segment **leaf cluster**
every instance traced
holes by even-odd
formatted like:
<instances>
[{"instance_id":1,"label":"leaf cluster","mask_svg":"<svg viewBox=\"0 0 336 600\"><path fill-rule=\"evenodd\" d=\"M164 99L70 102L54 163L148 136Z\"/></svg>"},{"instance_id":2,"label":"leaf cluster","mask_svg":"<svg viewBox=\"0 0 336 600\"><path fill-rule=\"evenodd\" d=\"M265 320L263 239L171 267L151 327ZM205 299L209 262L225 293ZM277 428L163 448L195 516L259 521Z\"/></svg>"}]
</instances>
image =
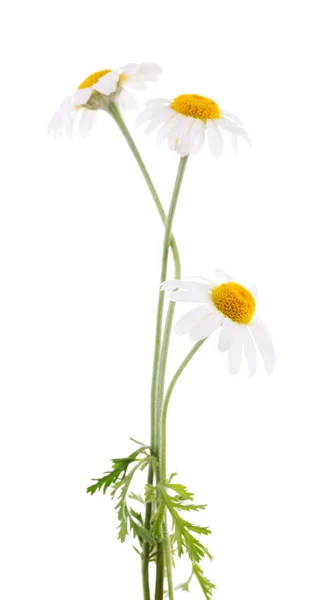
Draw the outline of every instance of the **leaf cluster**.
<instances>
[{"instance_id":1,"label":"leaf cluster","mask_svg":"<svg viewBox=\"0 0 336 600\"><path fill-rule=\"evenodd\" d=\"M112 459L112 469L104 474L101 478L92 480L96 482L87 488L87 493L93 494L101 490L104 495L109 488L112 499L117 498L116 510L119 522L118 531L118 538L123 544L128 534L133 533L134 538L138 538L141 548L146 541L152 546L154 543L153 537L150 531L144 527L144 522L142 514L132 508L129 504L129 500L135 500L142 504L146 503L140 495L129 490L134 476L137 471L143 471L150 462L156 460L150 455L148 447L141 444L139 448L128 456L123 458Z\"/></svg>"},{"instance_id":2,"label":"leaf cluster","mask_svg":"<svg viewBox=\"0 0 336 600\"><path fill-rule=\"evenodd\" d=\"M193 564L199 562L206 556L212 558L210 552L194 534L201 535L209 535L211 532L209 528L194 524L181 515L186 512L197 512L205 509L206 505L194 503L194 494L188 491L185 485L177 483L172 483L172 476L169 481L163 484L157 486L159 499L156 512L153 518L153 531L160 538L160 533L166 509L169 513L172 521L174 543L179 557L186 552Z\"/></svg>"}]
</instances>

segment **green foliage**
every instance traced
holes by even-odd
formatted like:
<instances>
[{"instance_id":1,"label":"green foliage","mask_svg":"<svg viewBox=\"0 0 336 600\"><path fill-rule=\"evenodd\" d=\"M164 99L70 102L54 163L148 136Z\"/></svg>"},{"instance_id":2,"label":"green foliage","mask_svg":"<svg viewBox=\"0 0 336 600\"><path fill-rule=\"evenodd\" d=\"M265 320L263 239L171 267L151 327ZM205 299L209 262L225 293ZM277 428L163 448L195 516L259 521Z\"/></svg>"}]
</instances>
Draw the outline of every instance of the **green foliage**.
<instances>
[{"instance_id":1,"label":"green foliage","mask_svg":"<svg viewBox=\"0 0 336 600\"><path fill-rule=\"evenodd\" d=\"M118 538L123 543L131 532L134 538L137 538L141 548L146 541L152 546L154 545L154 540L150 531L144 527L142 514L134 510L129 504L129 500L135 500L144 505L144 499L139 495L129 490L134 476L137 471L143 471L151 462L155 461L154 457L149 454L147 446L141 445L138 449L125 458L112 459L112 470L104 474L102 478L94 480L94 484L87 488L88 493L93 494L98 491L102 491L104 495L109 487L112 499L117 498L116 510L119 523L118 530ZM132 466L131 470L128 469Z\"/></svg>"},{"instance_id":2,"label":"green foliage","mask_svg":"<svg viewBox=\"0 0 336 600\"><path fill-rule=\"evenodd\" d=\"M206 505L198 505L193 502L194 498L194 494L188 491L184 485L177 483L171 483L172 476L169 481L158 486L160 499L158 507L154 517L154 524L158 521L163 521L165 508L169 513L172 520L174 541L176 542L177 553L179 557L186 552L192 563L197 563L206 556L212 558L208 550L194 534L201 535L209 535L211 532L209 528L194 524L180 516L180 511L197 511L204 510Z\"/></svg>"},{"instance_id":3,"label":"green foliage","mask_svg":"<svg viewBox=\"0 0 336 600\"><path fill-rule=\"evenodd\" d=\"M87 488L87 493L93 494L98 491L103 491L103 494L105 494L108 488L112 486L119 478L123 478L126 474L129 465L138 459L139 455L146 454L147 446L142 445L135 451L127 457L123 458L112 459L112 467L113 467L111 471L105 472L104 476L98 479L94 479L95 483Z\"/></svg>"},{"instance_id":4,"label":"green foliage","mask_svg":"<svg viewBox=\"0 0 336 600\"><path fill-rule=\"evenodd\" d=\"M205 596L206 600L211 600L213 590L217 587L209 579L204 576L204 573L200 565L195 563L192 567L192 572L188 579L174 588L175 591L183 591L190 592L190 585L192 580L194 576L199 584ZM165 591L165 596L167 596L169 592Z\"/></svg>"},{"instance_id":5,"label":"green foliage","mask_svg":"<svg viewBox=\"0 0 336 600\"><path fill-rule=\"evenodd\" d=\"M193 567L193 573L195 576L203 592L206 599L207 600L211 600L212 596L212 593L216 586L209 579L204 576L204 573L202 569L199 564L194 564Z\"/></svg>"},{"instance_id":6,"label":"green foliage","mask_svg":"<svg viewBox=\"0 0 336 600\"><path fill-rule=\"evenodd\" d=\"M193 577L197 580L202 590L206 600L211 600L213 590L215 586L205 575L199 563L206 557L213 558L200 539L200 536L206 536L211 533L209 528L200 525L196 525L184 518L186 512L198 512L205 509L206 504L195 504L194 495L183 484L173 482L176 473L172 474L168 481L155 485L146 484L145 488L144 497L130 490L135 474L150 466L156 473L157 465L155 457L151 455L148 447L137 442L140 447L127 457L112 459L112 469L104 474L101 478L93 480L93 484L86 489L92 495L98 491L105 493L109 488L111 497L117 501L115 506L119 523L118 528L118 539L123 543L128 535L133 535L140 547L132 546L141 557L143 547L146 542L149 546L149 556L151 561L155 561L163 538L163 525L168 515L172 528L170 536L172 557L187 554L192 564L192 572L188 580L178 586L175 590L188 591ZM141 511L149 502L152 506L152 517L150 530L144 526L144 518ZM130 505L130 501L137 502L137 510Z\"/></svg>"}]
</instances>

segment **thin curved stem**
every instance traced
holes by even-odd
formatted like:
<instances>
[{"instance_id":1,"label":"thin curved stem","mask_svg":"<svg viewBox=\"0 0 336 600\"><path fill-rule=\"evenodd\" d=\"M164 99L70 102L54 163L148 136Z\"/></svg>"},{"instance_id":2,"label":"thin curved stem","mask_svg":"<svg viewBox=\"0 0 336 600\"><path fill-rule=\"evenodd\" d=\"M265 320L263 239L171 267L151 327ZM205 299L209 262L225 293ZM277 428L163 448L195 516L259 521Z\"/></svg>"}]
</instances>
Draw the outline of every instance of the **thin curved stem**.
<instances>
[{"instance_id":1,"label":"thin curved stem","mask_svg":"<svg viewBox=\"0 0 336 600\"><path fill-rule=\"evenodd\" d=\"M167 217L155 187L135 143L115 103L111 103L108 108L108 111L115 121L124 137L132 153L136 160L150 191L162 222L165 226ZM156 429L156 395L158 366L161 342L162 318L162 310L157 316L156 324L155 343L153 366L153 372L151 388L151 444L152 450L155 445ZM174 236L170 233L169 246L170 246L175 267L175 277L179 279L181 269L178 248Z\"/></svg>"},{"instance_id":2,"label":"thin curved stem","mask_svg":"<svg viewBox=\"0 0 336 600\"><path fill-rule=\"evenodd\" d=\"M116 105L113 103L108 107L108 111L115 121L124 137L141 171L150 191L162 222L166 226L167 217L155 187L133 139ZM163 303L159 298L156 322L154 354L153 365L151 389L151 447L153 454L157 446L157 442L156 438L158 415L157 408L157 382L159 366L162 329L163 307ZM150 600L149 569L149 562L150 548L148 543L144 544L142 563L142 575L144 600ZM174 237L171 233L171 223L168 248L170 245L175 267L175 278L180 278L181 270L179 252ZM163 589L163 563L161 559L157 566L158 576L156 584L156 596L161 593L157 588ZM152 504L147 502L145 513L145 528L149 530L150 526L152 511ZM154 477L153 469L150 464L147 482L152 485Z\"/></svg>"},{"instance_id":3,"label":"thin curved stem","mask_svg":"<svg viewBox=\"0 0 336 600\"><path fill-rule=\"evenodd\" d=\"M161 408L163 396L164 383L168 351L173 318L175 307L175 302L170 302L168 309L164 334L162 342L160 361L158 368L157 387L157 434L156 432L157 445L156 450L158 451L159 447ZM172 227L172 224L181 187L188 159L188 155L180 160L170 207L167 217L163 247L161 274L161 282L165 281L167 276L168 253ZM159 293L158 310L163 311L164 299L164 292ZM181 274L181 268L175 268L175 278L180 280Z\"/></svg>"},{"instance_id":4,"label":"thin curved stem","mask_svg":"<svg viewBox=\"0 0 336 600\"><path fill-rule=\"evenodd\" d=\"M169 211L167 215L163 245L160 281L165 281L167 276L168 258L172 232L172 226L178 199L184 175L188 159L188 156L181 157L178 169L170 206ZM156 402L157 428L155 439L154 454L157 455L159 451L160 441L160 412L159 393L161 382L160 375L162 372L162 355L164 358L164 366L163 373L165 372L166 360L166 343L165 348L165 352L163 355L163 345L161 345L162 320L164 305L164 292L160 290L158 299L157 318L157 322L160 340L161 355L159 355L159 361L157 364L157 375L155 393ZM166 517L165 515L163 526L164 536L162 544L163 549L164 563L161 567L161 571L157 568L157 594L156 599L161 600L163 597L163 569L166 568L168 584L168 592L169 600L173 600L174 596L174 592L172 575L171 552ZM165 330L170 332L173 313L170 308L168 312ZM175 270L176 278L180 278L180 265L175 265ZM161 469L159 460L158 468L159 474L159 479L162 481Z\"/></svg>"},{"instance_id":5,"label":"thin curved stem","mask_svg":"<svg viewBox=\"0 0 336 600\"><path fill-rule=\"evenodd\" d=\"M192 358L201 346L203 345L207 338L206 338L196 343L183 361L173 377L166 393L164 401L162 406L161 417L161 431L160 440L161 444L160 451L160 459L161 481L165 482L167 478L166 465L166 425L168 408L170 399L174 388L180 376Z\"/></svg>"}]
</instances>

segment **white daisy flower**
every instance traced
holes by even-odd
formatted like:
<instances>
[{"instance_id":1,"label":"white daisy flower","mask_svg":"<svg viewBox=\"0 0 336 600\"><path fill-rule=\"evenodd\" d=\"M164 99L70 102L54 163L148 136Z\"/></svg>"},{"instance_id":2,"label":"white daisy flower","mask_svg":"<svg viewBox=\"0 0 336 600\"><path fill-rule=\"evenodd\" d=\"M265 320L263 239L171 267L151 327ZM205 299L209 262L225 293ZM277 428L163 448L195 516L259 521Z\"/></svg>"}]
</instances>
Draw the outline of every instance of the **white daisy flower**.
<instances>
[{"instance_id":1,"label":"white daisy flower","mask_svg":"<svg viewBox=\"0 0 336 600\"><path fill-rule=\"evenodd\" d=\"M115 70L107 69L93 73L80 84L74 94L63 101L58 110L51 119L48 130L54 138L66 136L72 138L73 126L77 116L79 132L84 138L88 136L97 118L97 109L106 110L112 101L123 108L132 108L137 106L134 96L126 88L130 88L142 91L146 89L146 82L156 81L161 73L161 67L153 63L142 63L140 64L130 64Z\"/></svg>"},{"instance_id":2,"label":"white daisy flower","mask_svg":"<svg viewBox=\"0 0 336 600\"><path fill-rule=\"evenodd\" d=\"M181 156L198 153L204 143L206 132L211 154L217 157L223 153L223 139L220 128L230 133L235 151L237 151L238 137L242 137L247 143L251 144L250 138L240 119L232 113L220 109L216 102L208 98L195 94L183 94L171 100L163 99L153 99L144 104L145 109L137 118L135 122L136 126L149 122L143 133L148 134L160 126L157 137L158 143L163 143L166 139L171 150L175 150Z\"/></svg>"},{"instance_id":3,"label":"white daisy flower","mask_svg":"<svg viewBox=\"0 0 336 600\"><path fill-rule=\"evenodd\" d=\"M176 302L189 302L201 305L188 312L176 322L174 329L177 334L189 334L190 339L196 342L206 338L212 334L216 329L220 329L218 348L220 352L228 352L229 373L235 374L239 371L242 361L242 355L243 349L247 361L249 373L251 377L255 375L257 364L257 348L261 354L267 373L271 374L274 368L276 359L271 337L266 327L255 314L255 309L258 298L257 290L254 285L248 288L234 282L231 277L221 270L215 272L216 277L226 278L227 282L218 284L210 280L201 277L191 278L204 280L202 282L189 280L169 280L161 284L162 290L171 292L170 299Z\"/></svg>"}]
</instances>

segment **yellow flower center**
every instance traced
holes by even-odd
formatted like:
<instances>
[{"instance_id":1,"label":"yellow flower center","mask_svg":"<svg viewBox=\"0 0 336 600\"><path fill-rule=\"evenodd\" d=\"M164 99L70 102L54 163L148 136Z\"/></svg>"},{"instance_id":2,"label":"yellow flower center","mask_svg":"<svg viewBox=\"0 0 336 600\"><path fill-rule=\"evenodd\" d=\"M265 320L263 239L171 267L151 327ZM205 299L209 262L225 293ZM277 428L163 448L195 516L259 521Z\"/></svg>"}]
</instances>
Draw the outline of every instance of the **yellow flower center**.
<instances>
[{"instance_id":1,"label":"yellow flower center","mask_svg":"<svg viewBox=\"0 0 336 600\"><path fill-rule=\"evenodd\" d=\"M244 287L234 282L227 282L216 287L211 291L212 300L218 310L233 321L246 325L250 323L255 311L255 300L252 294Z\"/></svg>"},{"instance_id":2,"label":"yellow flower center","mask_svg":"<svg viewBox=\"0 0 336 600\"><path fill-rule=\"evenodd\" d=\"M98 71L90 75L79 85L77 89L81 89L88 88L97 83L101 77L112 71L110 69L106 69L104 70Z\"/></svg>"},{"instance_id":3,"label":"yellow flower center","mask_svg":"<svg viewBox=\"0 0 336 600\"><path fill-rule=\"evenodd\" d=\"M189 117L197 118L205 121L208 119L217 119L221 116L219 107L213 100L196 94L183 94L174 99L171 104L171 108L179 113Z\"/></svg>"}]
</instances>

